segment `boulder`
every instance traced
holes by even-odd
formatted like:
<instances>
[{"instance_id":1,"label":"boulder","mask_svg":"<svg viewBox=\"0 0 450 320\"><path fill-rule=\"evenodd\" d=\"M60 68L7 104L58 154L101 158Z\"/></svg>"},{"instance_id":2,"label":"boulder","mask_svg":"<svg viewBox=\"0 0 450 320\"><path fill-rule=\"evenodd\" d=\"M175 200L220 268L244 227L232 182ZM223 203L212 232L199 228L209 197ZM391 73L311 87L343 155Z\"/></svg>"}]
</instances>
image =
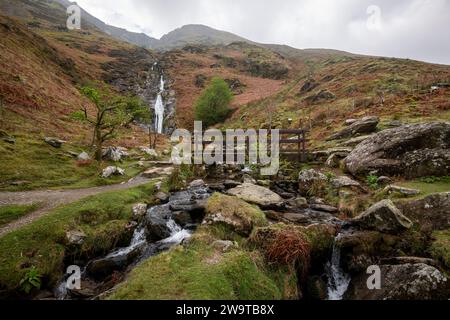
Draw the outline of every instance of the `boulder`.
<instances>
[{"instance_id":1,"label":"boulder","mask_svg":"<svg viewBox=\"0 0 450 320\"><path fill-rule=\"evenodd\" d=\"M77 157L77 159L80 161L90 161L91 159L91 158L88 153L84 152L80 153Z\"/></svg>"},{"instance_id":2,"label":"boulder","mask_svg":"<svg viewBox=\"0 0 450 320\"><path fill-rule=\"evenodd\" d=\"M377 184L381 186L389 185L389 184L393 183L393 180L390 178L386 176L382 176L377 179Z\"/></svg>"},{"instance_id":3,"label":"boulder","mask_svg":"<svg viewBox=\"0 0 450 320\"><path fill-rule=\"evenodd\" d=\"M74 230L66 232L66 238L69 245L82 245L87 237L85 233L81 231Z\"/></svg>"},{"instance_id":4,"label":"boulder","mask_svg":"<svg viewBox=\"0 0 450 320\"><path fill-rule=\"evenodd\" d=\"M374 205L355 219L351 220L351 224L365 230L373 230L385 233L391 233L395 234L411 228L413 224L408 218L403 215L401 211L397 208L391 200L383 200Z\"/></svg>"},{"instance_id":5,"label":"boulder","mask_svg":"<svg viewBox=\"0 0 450 320\"><path fill-rule=\"evenodd\" d=\"M145 215L147 211L147 204L141 203L137 203L139 204L134 205L132 209L133 215L136 217L141 217Z\"/></svg>"},{"instance_id":6,"label":"boulder","mask_svg":"<svg viewBox=\"0 0 450 320\"><path fill-rule=\"evenodd\" d=\"M61 148L64 142L65 141L60 140L56 138L46 137L44 140L46 143L55 148Z\"/></svg>"},{"instance_id":7,"label":"boulder","mask_svg":"<svg viewBox=\"0 0 450 320\"><path fill-rule=\"evenodd\" d=\"M288 223L292 223L304 226L316 225L317 224L332 225L336 224L337 225L340 221L336 217L331 214L327 212L321 211L315 211L309 209L299 213L285 213L280 216L281 220ZM278 220L280 219L275 219Z\"/></svg>"},{"instance_id":8,"label":"boulder","mask_svg":"<svg viewBox=\"0 0 450 320\"><path fill-rule=\"evenodd\" d=\"M167 221L163 218L155 214L147 214L145 221L146 228L148 232L147 234L147 238L148 240L153 242L168 238L171 234L171 231L167 224Z\"/></svg>"},{"instance_id":9,"label":"boulder","mask_svg":"<svg viewBox=\"0 0 450 320\"><path fill-rule=\"evenodd\" d=\"M397 207L410 219L423 230L445 230L450 228L450 192L433 194L421 199L409 201L400 201L396 202Z\"/></svg>"},{"instance_id":10,"label":"boulder","mask_svg":"<svg viewBox=\"0 0 450 320\"><path fill-rule=\"evenodd\" d=\"M164 192L160 191L155 195L155 198L161 202L162 203L167 203L169 201L170 195Z\"/></svg>"},{"instance_id":11,"label":"boulder","mask_svg":"<svg viewBox=\"0 0 450 320\"><path fill-rule=\"evenodd\" d=\"M331 136L328 140L336 140L349 138L353 137L357 135L364 135L369 134L375 132L380 121L379 117L364 117L345 128L341 131Z\"/></svg>"},{"instance_id":12,"label":"boulder","mask_svg":"<svg viewBox=\"0 0 450 320\"><path fill-rule=\"evenodd\" d=\"M212 243L212 247L224 253L228 252L229 250L234 248L238 248L238 244L236 242L221 240L217 240Z\"/></svg>"},{"instance_id":13,"label":"boulder","mask_svg":"<svg viewBox=\"0 0 450 320\"><path fill-rule=\"evenodd\" d=\"M392 185L388 185L390 186L385 187L383 191L384 192L387 194L399 194L406 197L416 196L420 194L421 192L420 190L412 189L398 186Z\"/></svg>"},{"instance_id":14,"label":"boulder","mask_svg":"<svg viewBox=\"0 0 450 320\"><path fill-rule=\"evenodd\" d=\"M329 213L337 213L339 210L336 208L335 207L324 204L313 204L309 206L312 210L317 211Z\"/></svg>"},{"instance_id":15,"label":"boulder","mask_svg":"<svg viewBox=\"0 0 450 320\"><path fill-rule=\"evenodd\" d=\"M309 192L316 183L327 182L328 180L326 176L318 171L317 171L313 169L308 169L310 170L303 170L300 172L298 181L299 183L299 193L303 196L308 196Z\"/></svg>"},{"instance_id":16,"label":"boulder","mask_svg":"<svg viewBox=\"0 0 450 320\"><path fill-rule=\"evenodd\" d=\"M353 138L342 142L338 144L345 147L355 147L364 141L371 137L371 135L363 135L365 136L361 136Z\"/></svg>"},{"instance_id":17,"label":"boulder","mask_svg":"<svg viewBox=\"0 0 450 320\"><path fill-rule=\"evenodd\" d=\"M196 188L205 186L206 184L203 180L199 179L198 180L192 181L189 185L190 188Z\"/></svg>"},{"instance_id":18,"label":"boulder","mask_svg":"<svg viewBox=\"0 0 450 320\"><path fill-rule=\"evenodd\" d=\"M360 183L352 179L347 176L340 176L338 177L333 179L331 183L333 187L337 189L346 188L355 188L362 189L362 187Z\"/></svg>"},{"instance_id":19,"label":"boulder","mask_svg":"<svg viewBox=\"0 0 450 320\"><path fill-rule=\"evenodd\" d=\"M262 207L270 207L279 206L283 203L283 199L277 194L271 191L270 189L249 183L245 183L235 188L228 190L228 194L229 194L250 203L258 205Z\"/></svg>"},{"instance_id":20,"label":"boulder","mask_svg":"<svg viewBox=\"0 0 450 320\"><path fill-rule=\"evenodd\" d=\"M173 167L166 167L164 168L153 168L146 171L142 174L143 177L151 179L165 176L169 176L173 173L174 169Z\"/></svg>"},{"instance_id":21,"label":"boulder","mask_svg":"<svg viewBox=\"0 0 450 320\"><path fill-rule=\"evenodd\" d=\"M311 79L306 81L305 82L301 89L300 90L300 94L303 94L307 92L310 92L320 85L313 79Z\"/></svg>"},{"instance_id":22,"label":"boulder","mask_svg":"<svg viewBox=\"0 0 450 320\"><path fill-rule=\"evenodd\" d=\"M348 291L345 296L346 299L353 300L447 300L449 296L449 282L446 276L436 268L422 263L417 264L385 265L380 265L381 273L381 290L369 290L367 285L368 275L364 273L353 278Z\"/></svg>"},{"instance_id":23,"label":"boulder","mask_svg":"<svg viewBox=\"0 0 450 320\"><path fill-rule=\"evenodd\" d=\"M327 90L322 90L315 94L310 96L305 99L306 102L312 104L335 99L336 97L334 94Z\"/></svg>"},{"instance_id":24,"label":"boulder","mask_svg":"<svg viewBox=\"0 0 450 320\"><path fill-rule=\"evenodd\" d=\"M109 161L118 162L122 160L122 158L129 156L129 155L125 148L117 147L108 147L107 149L103 151L103 153L102 158L107 161Z\"/></svg>"},{"instance_id":25,"label":"boulder","mask_svg":"<svg viewBox=\"0 0 450 320\"><path fill-rule=\"evenodd\" d=\"M254 228L267 225L267 221L263 212L258 208L247 203L239 198L216 193L208 201L206 208L206 215L204 223L208 225L223 225L227 227L232 231L244 236L249 236Z\"/></svg>"},{"instance_id":26,"label":"boulder","mask_svg":"<svg viewBox=\"0 0 450 320\"><path fill-rule=\"evenodd\" d=\"M433 123L409 125L383 131L367 139L358 145L344 161L347 170L353 175L365 175L372 171L376 171L378 175L401 175L407 178L415 178L427 176L441 176L450 175L450 123L446 122L433 122Z\"/></svg>"},{"instance_id":27,"label":"boulder","mask_svg":"<svg viewBox=\"0 0 450 320\"><path fill-rule=\"evenodd\" d=\"M158 158L159 155L158 154L154 149L151 149L147 147L142 146L138 148L144 153L153 158Z\"/></svg>"},{"instance_id":28,"label":"boulder","mask_svg":"<svg viewBox=\"0 0 450 320\"><path fill-rule=\"evenodd\" d=\"M125 170L115 166L108 166L108 167L104 169L102 173L102 177L106 179L113 175L123 175L125 174Z\"/></svg>"}]
</instances>

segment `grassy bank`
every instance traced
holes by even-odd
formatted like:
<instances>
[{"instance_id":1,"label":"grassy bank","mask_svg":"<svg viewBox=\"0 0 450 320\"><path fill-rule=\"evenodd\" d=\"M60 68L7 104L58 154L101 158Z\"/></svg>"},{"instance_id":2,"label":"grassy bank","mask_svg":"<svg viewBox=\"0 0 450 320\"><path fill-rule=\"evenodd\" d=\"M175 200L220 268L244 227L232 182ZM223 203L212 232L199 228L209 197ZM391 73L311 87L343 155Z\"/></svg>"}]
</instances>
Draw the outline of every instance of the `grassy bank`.
<instances>
[{"instance_id":1,"label":"grassy bank","mask_svg":"<svg viewBox=\"0 0 450 320\"><path fill-rule=\"evenodd\" d=\"M64 259L68 257L91 257L104 254L118 245L128 240L129 235L126 226L132 218L132 205L138 202L151 202L154 189L153 185L147 185L123 191L112 192L90 197L69 205L55 209L44 217L20 229L0 238L0 296L9 296L14 292L21 292L21 281L27 278L31 271L35 270L39 276L41 287L46 288L50 287L58 281L64 272ZM66 239L66 232L74 230L81 231L86 234L86 238L82 246L70 246Z\"/></svg>"},{"instance_id":2,"label":"grassy bank","mask_svg":"<svg viewBox=\"0 0 450 320\"><path fill-rule=\"evenodd\" d=\"M0 209L0 227L1 227L26 215L36 210L39 206L38 204L34 204L30 205L15 205L1 206Z\"/></svg>"}]
</instances>

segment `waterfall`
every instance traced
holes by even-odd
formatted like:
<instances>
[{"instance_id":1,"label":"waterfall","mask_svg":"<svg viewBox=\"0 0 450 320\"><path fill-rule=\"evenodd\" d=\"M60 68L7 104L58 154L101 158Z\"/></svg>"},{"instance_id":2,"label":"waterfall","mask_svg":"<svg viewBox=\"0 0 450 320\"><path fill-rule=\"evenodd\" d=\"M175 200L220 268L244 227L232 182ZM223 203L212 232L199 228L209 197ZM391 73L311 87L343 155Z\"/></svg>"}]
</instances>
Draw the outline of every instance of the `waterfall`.
<instances>
[{"instance_id":1,"label":"waterfall","mask_svg":"<svg viewBox=\"0 0 450 320\"><path fill-rule=\"evenodd\" d=\"M337 243L341 236L340 233L336 238L334 243L331 261L327 264L328 284L328 300L342 300L344 295L346 292L350 283L351 279L349 275L345 273L341 266L341 252L339 247Z\"/></svg>"},{"instance_id":2,"label":"waterfall","mask_svg":"<svg viewBox=\"0 0 450 320\"><path fill-rule=\"evenodd\" d=\"M163 129L164 117L165 107L162 96L164 92L165 88L165 83L164 78L165 77L161 76L159 92L157 98L155 105L155 114L156 118L155 125L155 129L157 133L161 134L163 133Z\"/></svg>"}]
</instances>

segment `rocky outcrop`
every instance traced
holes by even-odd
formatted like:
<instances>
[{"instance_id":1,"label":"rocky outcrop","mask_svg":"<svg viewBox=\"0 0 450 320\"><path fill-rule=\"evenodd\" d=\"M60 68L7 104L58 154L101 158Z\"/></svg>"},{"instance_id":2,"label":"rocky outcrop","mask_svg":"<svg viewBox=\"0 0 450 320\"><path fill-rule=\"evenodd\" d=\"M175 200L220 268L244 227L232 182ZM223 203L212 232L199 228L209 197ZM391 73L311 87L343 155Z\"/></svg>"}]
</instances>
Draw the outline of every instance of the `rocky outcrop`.
<instances>
[{"instance_id":1,"label":"rocky outcrop","mask_svg":"<svg viewBox=\"0 0 450 320\"><path fill-rule=\"evenodd\" d=\"M372 136L358 145L353 151L344 161L346 167L349 172L354 175L363 175L375 170L378 175L402 175L408 178L414 178L428 176L441 176L450 175L450 123L446 122L434 122L425 124L409 125L398 128L386 130Z\"/></svg>"},{"instance_id":2,"label":"rocky outcrop","mask_svg":"<svg viewBox=\"0 0 450 320\"><path fill-rule=\"evenodd\" d=\"M381 272L381 289L377 290L369 290L367 284L368 275L365 273L353 278L348 291L346 295L346 299L353 300L442 300L448 300L449 290L449 282L445 275L436 268L422 263L417 264L385 265L380 266Z\"/></svg>"},{"instance_id":3,"label":"rocky outcrop","mask_svg":"<svg viewBox=\"0 0 450 320\"><path fill-rule=\"evenodd\" d=\"M322 90L316 94L313 95L306 98L305 101L308 103L312 104L335 99L336 97L335 95L327 90Z\"/></svg>"},{"instance_id":4,"label":"rocky outcrop","mask_svg":"<svg viewBox=\"0 0 450 320\"><path fill-rule=\"evenodd\" d=\"M365 230L372 230L387 233L391 233L396 234L411 228L413 224L408 218L403 215L401 211L397 208L391 200L383 200L373 206L356 218L351 221L352 225Z\"/></svg>"},{"instance_id":5,"label":"rocky outcrop","mask_svg":"<svg viewBox=\"0 0 450 320\"><path fill-rule=\"evenodd\" d=\"M46 137L44 140L47 144L55 148L61 148L64 142L64 141L61 140L56 138Z\"/></svg>"},{"instance_id":6,"label":"rocky outcrop","mask_svg":"<svg viewBox=\"0 0 450 320\"><path fill-rule=\"evenodd\" d=\"M258 205L262 207L274 207L279 206L283 203L283 199L277 194L273 192L267 188L252 184L248 183L243 183L245 184L240 185L235 188L228 191L228 195L229 194L250 203Z\"/></svg>"},{"instance_id":7,"label":"rocky outcrop","mask_svg":"<svg viewBox=\"0 0 450 320\"><path fill-rule=\"evenodd\" d=\"M362 135L369 134L375 132L380 121L379 117L366 117L352 123L352 124L345 128L341 131L331 136L328 140L336 140L349 138L353 137L357 135Z\"/></svg>"}]
</instances>

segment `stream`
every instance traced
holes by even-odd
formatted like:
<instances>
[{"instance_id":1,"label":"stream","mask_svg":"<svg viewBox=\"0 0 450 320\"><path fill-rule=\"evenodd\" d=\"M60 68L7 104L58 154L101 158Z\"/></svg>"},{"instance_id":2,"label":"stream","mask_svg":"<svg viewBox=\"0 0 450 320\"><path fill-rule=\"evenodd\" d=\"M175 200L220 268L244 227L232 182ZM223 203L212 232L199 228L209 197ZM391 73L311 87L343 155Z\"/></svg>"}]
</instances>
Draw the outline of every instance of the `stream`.
<instances>
[{"instance_id":1,"label":"stream","mask_svg":"<svg viewBox=\"0 0 450 320\"><path fill-rule=\"evenodd\" d=\"M204 206L211 193L206 186L196 186L189 189L171 194L167 203L149 208L141 223L135 229L129 246L117 249L102 257L91 260L81 268L81 274L82 290L70 289L67 283L68 275L54 288L54 296L59 300L82 299L92 299L111 289L119 283L108 284L109 279L116 273L120 273L122 277L142 262L181 243L190 238L204 218ZM88 289L84 288L88 283Z\"/></svg>"},{"instance_id":2,"label":"stream","mask_svg":"<svg viewBox=\"0 0 450 320\"><path fill-rule=\"evenodd\" d=\"M337 244L342 234L339 234L336 238L334 243L331 260L326 267L327 274L328 278L328 300L342 300L344 296L348 289L351 279L350 275L345 273L341 266L341 255L340 248Z\"/></svg>"}]
</instances>

